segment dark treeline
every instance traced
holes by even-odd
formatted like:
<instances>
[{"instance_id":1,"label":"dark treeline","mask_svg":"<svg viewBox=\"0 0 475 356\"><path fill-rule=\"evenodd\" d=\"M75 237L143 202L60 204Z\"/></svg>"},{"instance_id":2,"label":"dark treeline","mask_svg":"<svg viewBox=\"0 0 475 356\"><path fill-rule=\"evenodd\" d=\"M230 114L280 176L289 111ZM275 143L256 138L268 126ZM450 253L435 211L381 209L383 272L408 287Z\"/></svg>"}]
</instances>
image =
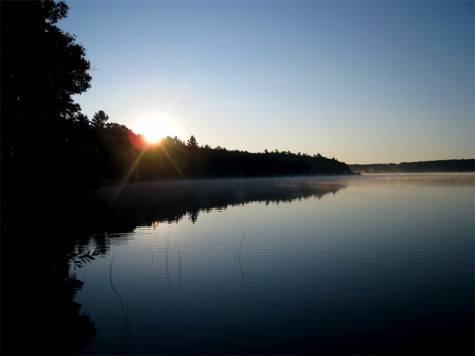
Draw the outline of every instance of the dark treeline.
<instances>
[{"instance_id":1,"label":"dark treeline","mask_svg":"<svg viewBox=\"0 0 475 356\"><path fill-rule=\"evenodd\" d=\"M17 140L11 144L8 158L18 176L30 181L33 174L36 181L45 186L53 185L57 188L76 188L85 187L107 181L112 182L182 179L240 177L258 177L325 174L352 174L347 164L334 159L325 158L319 154L313 156L275 150L271 152L253 153L217 147L212 149L209 145L199 146L194 135L186 142L176 137L166 137L157 144L147 144L142 135L136 134L124 125L106 122L109 117L102 111L98 111L91 120L78 112L74 118L54 118L39 124L32 122L13 132ZM97 117L103 117L102 121L98 121ZM17 132L22 132L20 137Z\"/></svg>"},{"instance_id":2,"label":"dark treeline","mask_svg":"<svg viewBox=\"0 0 475 356\"><path fill-rule=\"evenodd\" d=\"M385 164L360 164L350 165L351 170L358 173L420 173L443 172L475 172L475 159L462 159L458 160L454 159L452 160L423 161L417 162L404 162L397 164L393 163Z\"/></svg>"},{"instance_id":3,"label":"dark treeline","mask_svg":"<svg viewBox=\"0 0 475 356\"><path fill-rule=\"evenodd\" d=\"M185 179L211 177L232 177L323 174L347 174L351 171L344 163L318 155L312 156L284 152L252 153L198 145L195 138L191 137L186 143L176 138L165 138L160 145L147 147L144 143L142 136L135 134L125 126L109 122L109 118L103 111L99 111L91 118L86 117L71 96L85 92L90 86L90 64L85 55L85 49L77 43L75 37L59 29L55 24L67 15L68 7L63 2L43 1L2 2L2 165L7 171L6 184L42 186L50 195L65 188L79 188L104 179L113 181L163 179Z\"/></svg>"},{"instance_id":4,"label":"dark treeline","mask_svg":"<svg viewBox=\"0 0 475 356\"><path fill-rule=\"evenodd\" d=\"M326 174L351 174L349 167L345 164L334 159L330 159L317 155L313 156L278 151L259 153L252 153L244 151L230 150L219 147L213 149L207 145L199 147L193 135L186 143L176 138L167 137L158 144L142 151L134 151L132 147L129 161L117 163L118 173L121 177L129 175L128 179L136 181L160 179L216 178L233 177L257 177Z\"/></svg>"}]
</instances>

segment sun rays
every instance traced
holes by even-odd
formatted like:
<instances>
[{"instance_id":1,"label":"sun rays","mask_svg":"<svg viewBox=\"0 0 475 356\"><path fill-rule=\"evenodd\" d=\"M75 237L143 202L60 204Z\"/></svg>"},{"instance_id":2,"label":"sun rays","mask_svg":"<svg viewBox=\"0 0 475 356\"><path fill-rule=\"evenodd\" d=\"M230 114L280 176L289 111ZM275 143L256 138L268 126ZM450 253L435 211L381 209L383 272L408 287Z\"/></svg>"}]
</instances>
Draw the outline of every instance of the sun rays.
<instances>
[{"instance_id":1,"label":"sun rays","mask_svg":"<svg viewBox=\"0 0 475 356\"><path fill-rule=\"evenodd\" d=\"M177 129L170 118L166 116L162 116L155 114L148 114L142 116L138 118L134 124L134 131L139 134L143 135L144 138L148 144L156 144L162 139L168 136L172 137L177 135Z\"/></svg>"}]
</instances>

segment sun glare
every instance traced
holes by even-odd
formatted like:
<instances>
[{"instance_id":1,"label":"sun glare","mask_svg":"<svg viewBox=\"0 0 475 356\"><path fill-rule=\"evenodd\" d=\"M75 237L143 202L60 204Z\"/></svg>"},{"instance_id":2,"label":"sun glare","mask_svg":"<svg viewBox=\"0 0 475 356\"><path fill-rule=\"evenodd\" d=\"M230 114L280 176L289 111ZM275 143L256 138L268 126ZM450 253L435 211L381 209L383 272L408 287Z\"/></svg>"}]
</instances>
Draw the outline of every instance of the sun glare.
<instances>
[{"instance_id":1,"label":"sun glare","mask_svg":"<svg viewBox=\"0 0 475 356\"><path fill-rule=\"evenodd\" d=\"M135 126L137 134L142 134L146 141L150 144L158 143L161 139L170 136L176 135L175 130L171 124L169 120L155 116L149 116L138 119Z\"/></svg>"},{"instance_id":2,"label":"sun glare","mask_svg":"<svg viewBox=\"0 0 475 356\"><path fill-rule=\"evenodd\" d=\"M149 132L142 133L146 141L151 144L158 143L162 138L158 132L151 131Z\"/></svg>"}]
</instances>

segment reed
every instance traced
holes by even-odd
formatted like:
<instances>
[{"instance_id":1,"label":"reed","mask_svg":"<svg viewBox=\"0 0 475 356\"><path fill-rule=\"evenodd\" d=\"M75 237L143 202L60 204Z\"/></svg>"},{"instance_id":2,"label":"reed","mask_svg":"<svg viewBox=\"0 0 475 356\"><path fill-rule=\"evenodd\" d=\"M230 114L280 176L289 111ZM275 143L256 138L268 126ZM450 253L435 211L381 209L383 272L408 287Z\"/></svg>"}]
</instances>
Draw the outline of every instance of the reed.
<instances>
[{"instance_id":1,"label":"reed","mask_svg":"<svg viewBox=\"0 0 475 356\"><path fill-rule=\"evenodd\" d=\"M128 336L129 325L128 324L128 313L127 306L124 307L124 304L120 295L114 286L112 276L112 267L114 256L113 254L112 256L110 265L109 274L110 284L112 289L117 297L119 301L122 312L123 324L123 339L122 350L122 354L124 354Z\"/></svg>"},{"instance_id":2,"label":"reed","mask_svg":"<svg viewBox=\"0 0 475 356\"><path fill-rule=\"evenodd\" d=\"M245 229L242 235L241 242L239 250L238 258L241 274L244 284L247 285L247 284L242 267L241 256L242 249L244 238L246 231Z\"/></svg>"},{"instance_id":3,"label":"reed","mask_svg":"<svg viewBox=\"0 0 475 356\"><path fill-rule=\"evenodd\" d=\"M169 237L170 233L168 230L167 241L166 239L165 257L166 270L168 283L169 288L171 288L170 276L168 263L169 247Z\"/></svg>"},{"instance_id":4,"label":"reed","mask_svg":"<svg viewBox=\"0 0 475 356\"><path fill-rule=\"evenodd\" d=\"M182 268L181 255L180 250L178 244L177 245L178 252L179 264L179 290L181 286L182 272Z\"/></svg>"},{"instance_id":5,"label":"reed","mask_svg":"<svg viewBox=\"0 0 475 356\"><path fill-rule=\"evenodd\" d=\"M103 352L105 351L111 346L115 339L117 334L117 324L115 319L113 315L103 306L102 307L106 313L110 316L114 326L114 330L112 338L103 350Z\"/></svg>"}]
</instances>

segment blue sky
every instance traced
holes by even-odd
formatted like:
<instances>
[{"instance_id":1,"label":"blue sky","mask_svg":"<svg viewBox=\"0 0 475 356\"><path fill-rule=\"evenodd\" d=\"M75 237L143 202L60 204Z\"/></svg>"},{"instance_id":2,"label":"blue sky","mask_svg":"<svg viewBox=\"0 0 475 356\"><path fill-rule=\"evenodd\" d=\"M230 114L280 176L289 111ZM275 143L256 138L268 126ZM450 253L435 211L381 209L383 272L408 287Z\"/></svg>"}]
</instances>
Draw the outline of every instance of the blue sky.
<instances>
[{"instance_id":1,"label":"blue sky","mask_svg":"<svg viewBox=\"0 0 475 356\"><path fill-rule=\"evenodd\" d=\"M75 97L88 117L103 109L113 122L124 124L139 134L152 129L185 140L194 134L199 143L254 152L273 150L319 154L348 163L380 163L474 157L474 1L123 1L77 1L66 1L70 8L68 17L59 23L60 27L76 36L79 43L83 44L92 66L92 86L87 93Z\"/></svg>"}]
</instances>

